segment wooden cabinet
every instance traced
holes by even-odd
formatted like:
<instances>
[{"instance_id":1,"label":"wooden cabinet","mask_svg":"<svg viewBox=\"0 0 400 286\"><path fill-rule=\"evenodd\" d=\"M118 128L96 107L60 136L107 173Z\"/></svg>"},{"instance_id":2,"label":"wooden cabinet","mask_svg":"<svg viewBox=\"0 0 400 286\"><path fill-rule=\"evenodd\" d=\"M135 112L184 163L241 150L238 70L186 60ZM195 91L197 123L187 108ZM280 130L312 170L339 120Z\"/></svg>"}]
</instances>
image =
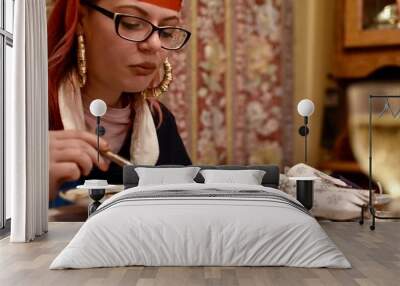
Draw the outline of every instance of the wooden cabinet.
<instances>
[{"instance_id":1,"label":"wooden cabinet","mask_svg":"<svg viewBox=\"0 0 400 286\"><path fill-rule=\"evenodd\" d=\"M396 24L390 25L377 25L374 21L377 15L386 5L392 5L392 8L398 7L395 0L337 0L336 16L336 40L334 69L333 73L336 78L342 78L346 79L357 78L362 78L383 67L392 66L400 66L400 25Z\"/></svg>"},{"instance_id":2,"label":"wooden cabinet","mask_svg":"<svg viewBox=\"0 0 400 286\"><path fill-rule=\"evenodd\" d=\"M376 18L379 13L388 16L392 13L398 14L397 4L395 0L390 0L386 1L380 0L346 0L344 3L344 48L371 47L380 47L400 45L400 30L393 15L393 23L389 20L387 24L381 23L380 25L376 23ZM396 8L396 12L392 10Z\"/></svg>"}]
</instances>

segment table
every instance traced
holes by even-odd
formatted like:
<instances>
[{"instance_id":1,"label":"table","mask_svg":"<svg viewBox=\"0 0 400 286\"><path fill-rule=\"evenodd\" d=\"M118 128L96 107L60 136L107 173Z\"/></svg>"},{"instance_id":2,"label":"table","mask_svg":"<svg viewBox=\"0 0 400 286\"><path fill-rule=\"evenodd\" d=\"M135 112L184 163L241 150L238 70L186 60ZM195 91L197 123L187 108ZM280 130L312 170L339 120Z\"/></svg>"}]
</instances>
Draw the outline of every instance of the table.
<instances>
[{"instance_id":1,"label":"table","mask_svg":"<svg viewBox=\"0 0 400 286\"><path fill-rule=\"evenodd\" d=\"M290 180L295 180L296 182L296 196L297 200L303 204L303 206L309 210L313 207L313 184L315 180L320 179L317 177L289 177Z\"/></svg>"}]
</instances>

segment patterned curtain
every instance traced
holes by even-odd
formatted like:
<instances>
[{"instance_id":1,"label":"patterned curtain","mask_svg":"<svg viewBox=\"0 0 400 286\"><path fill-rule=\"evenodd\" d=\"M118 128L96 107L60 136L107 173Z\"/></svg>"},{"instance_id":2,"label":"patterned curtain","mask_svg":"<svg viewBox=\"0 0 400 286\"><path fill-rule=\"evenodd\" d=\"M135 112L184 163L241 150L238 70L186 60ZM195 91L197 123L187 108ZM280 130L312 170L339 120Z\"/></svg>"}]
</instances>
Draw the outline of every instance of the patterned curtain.
<instances>
[{"instance_id":1,"label":"patterned curtain","mask_svg":"<svg viewBox=\"0 0 400 286\"><path fill-rule=\"evenodd\" d=\"M186 0L184 11L185 21L193 33L190 45L186 50L174 55L171 60L174 68L174 83L164 101L174 113L182 136L195 164L265 164L292 165L292 87L293 83L292 68L292 0Z\"/></svg>"}]
</instances>

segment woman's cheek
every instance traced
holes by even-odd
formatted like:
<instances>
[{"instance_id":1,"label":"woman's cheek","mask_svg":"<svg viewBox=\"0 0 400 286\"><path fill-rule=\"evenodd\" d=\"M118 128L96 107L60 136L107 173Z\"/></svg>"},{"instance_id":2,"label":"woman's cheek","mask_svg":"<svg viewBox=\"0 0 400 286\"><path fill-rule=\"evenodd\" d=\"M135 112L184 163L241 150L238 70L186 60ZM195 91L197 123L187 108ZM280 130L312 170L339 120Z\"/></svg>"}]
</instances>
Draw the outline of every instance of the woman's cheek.
<instances>
[{"instance_id":1,"label":"woman's cheek","mask_svg":"<svg viewBox=\"0 0 400 286\"><path fill-rule=\"evenodd\" d=\"M170 51L166 50L162 50L160 53L161 63L161 67L163 63L163 62L173 54Z\"/></svg>"}]
</instances>

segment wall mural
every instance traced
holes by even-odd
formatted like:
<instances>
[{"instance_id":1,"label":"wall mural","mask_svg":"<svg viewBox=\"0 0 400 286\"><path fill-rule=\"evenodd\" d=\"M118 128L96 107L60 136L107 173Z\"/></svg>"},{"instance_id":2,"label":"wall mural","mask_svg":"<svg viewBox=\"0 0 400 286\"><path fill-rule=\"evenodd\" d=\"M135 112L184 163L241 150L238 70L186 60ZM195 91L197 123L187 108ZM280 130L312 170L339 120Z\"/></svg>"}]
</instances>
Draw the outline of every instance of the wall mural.
<instances>
[{"instance_id":1,"label":"wall mural","mask_svg":"<svg viewBox=\"0 0 400 286\"><path fill-rule=\"evenodd\" d=\"M190 45L181 52L174 54L170 60L173 66L174 81L168 93L163 100L175 115L179 130L194 164L267 164L292 165L292 97L293 93L292 58L292 0L186 0L183 13L186 24L193 33Z\"/></svg>"}]
</instances>

